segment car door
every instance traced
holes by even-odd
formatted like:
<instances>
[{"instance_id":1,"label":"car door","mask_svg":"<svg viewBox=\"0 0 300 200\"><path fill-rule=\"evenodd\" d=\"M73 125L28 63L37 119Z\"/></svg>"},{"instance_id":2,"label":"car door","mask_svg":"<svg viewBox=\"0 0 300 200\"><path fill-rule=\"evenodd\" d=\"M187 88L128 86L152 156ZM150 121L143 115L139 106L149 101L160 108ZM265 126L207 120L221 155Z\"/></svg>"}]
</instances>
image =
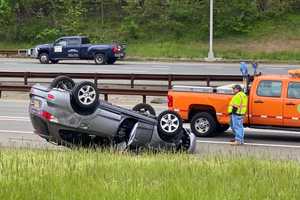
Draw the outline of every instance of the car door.
<instances>
[{"instance_id":1,"label":"car door","mask_svg":"<svg viewBox=\"0 0 300 200\"><path fill-rule=\"evenodd\" d=\"M66 53L67 40L64 38L58 40L54 43L52 51L52 56L50 57L55 58L66 58L67 54Z\"/></svg>"},{"instance_id":2,"label":"car door","mask_svg":"<svg viewBox=\"0 0 300 200\"><path fill-rule=\"evenodd\" d=\"M72 59L72 58L76 59L79 58L81 45L81 39L79 38L69 38L67 39L67 43L66 50L67 58Z\"/></svg>"},{"instance_id":3,"label":"car door","mask_svg":"<svg viewBox=\"0 0 300 200\"><path fill-rule=\"evenodd\" d=\"M252 125L258 125L283 126L283 108L282 103L283 105L282 90L282 81L274 80L261 80L258 84L257 91L253 94L253 98L251 104L252 109L252 113L250 121Z\"/></svg>"},{"instance_id":4,"label":"car door","mask_svg":"<svg viewBox=\"0 0 300 200\"><path fill-rule=\"evenodd\" d=\"M284 104L284 126L289 127L300 127L300 81L292 81L288 83L288 85L287 94L285 95Z\"/></svg>"}]
</instances>

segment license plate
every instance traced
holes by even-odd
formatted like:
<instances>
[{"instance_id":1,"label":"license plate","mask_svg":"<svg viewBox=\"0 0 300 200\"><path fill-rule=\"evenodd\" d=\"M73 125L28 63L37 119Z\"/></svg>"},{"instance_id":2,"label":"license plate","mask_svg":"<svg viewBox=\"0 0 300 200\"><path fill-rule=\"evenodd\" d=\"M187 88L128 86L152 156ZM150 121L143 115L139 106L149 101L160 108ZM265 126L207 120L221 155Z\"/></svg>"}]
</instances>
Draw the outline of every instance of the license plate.
<instances>
[{"instance_id":1,"label":"license plate","mask_svg":"<svg viewBox=\"0 0 300 200\"><path fill-rule=\"evenodd\" d=\"M31 104L33 108L38 109L40 109L41 105L41 102L39 100L35 99L33 99Z\"/></svg>"},{"instance_id":2,"label":"license plate","mask_svg":"<svg viewBox=\"0 0 300 200\"><path fill-rule=\"evenodd\" d=\"M122 53L117 53L119 54L115 54L115 57L123 57L125 55Z\"/></svg>"}]
</instances>

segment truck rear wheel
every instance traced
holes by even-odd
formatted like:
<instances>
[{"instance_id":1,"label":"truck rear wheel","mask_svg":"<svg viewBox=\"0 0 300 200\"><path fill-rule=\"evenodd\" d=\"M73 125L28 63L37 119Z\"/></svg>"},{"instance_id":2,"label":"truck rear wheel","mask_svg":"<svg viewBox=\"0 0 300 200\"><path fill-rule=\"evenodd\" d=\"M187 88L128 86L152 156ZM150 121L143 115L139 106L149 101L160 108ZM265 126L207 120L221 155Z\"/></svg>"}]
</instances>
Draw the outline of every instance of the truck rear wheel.
<instances>
[{"instance_id":1,"label":"truck rear wheel","mask_svg":"<svg viewBox=\"0 0 300 200\"><path fill-rule=\"evenodd\" d=\"M214 118L210 113L206 112L199 112L201 113L197 113L192 119L190 125L191 125L191 129L194 134L199 137L206 137L213 136L213 134L215 134L217 126L217 124Z\"/></svg>"},{"instance_id":2,"label":"truck rear wheel","mask_svg":"<svg viewBox=\"0 0 300 200\"><path fill-rule=\"evenodd\" d=\"M99 53L95 55L94 59L96 64L101 65L106 64L106 61L105 56L106 55Z\"/></svg>"}]
</instances>

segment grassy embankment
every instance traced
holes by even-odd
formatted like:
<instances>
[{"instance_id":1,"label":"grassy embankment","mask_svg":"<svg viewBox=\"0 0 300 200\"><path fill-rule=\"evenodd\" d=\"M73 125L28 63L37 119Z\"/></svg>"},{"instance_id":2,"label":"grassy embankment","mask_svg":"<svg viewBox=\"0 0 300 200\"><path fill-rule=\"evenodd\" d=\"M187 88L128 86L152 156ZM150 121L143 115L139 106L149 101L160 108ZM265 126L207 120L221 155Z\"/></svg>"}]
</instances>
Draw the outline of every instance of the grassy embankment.
<instances>
[{"instance_id":1,"label":"grassy embankment","mask_svg":"<svg viewBox=\"0 0 300 200\"><path fill-rule=\"evenodd\" d=\"M279 19L270 20L266 21L262 21L256 24L249 33L242 35L233 35L215 39L214 46L215 56L220 58L229 59L246 59L284 61L300 61L300 15L290 14ZM128 42L128 46L127 53L129 57L156 58L178 58L199 59L207 57L208 47L208 41L200 40L196 41L185 38L175 41L173 40L169 41L164 38L157 38L156 40L150 41L134 41ZM0 49L17 48L29 48L35 44L16 44L6 43L0 41ZM96 30L86 31L92 33Z\"/></svg>"},{"instance_id":2,"label":"grassy embankment","mask_svg":"<svg viewBox=\"0 0 300 200\"><path fill-rule=\"evenodd\" d=\"M200 159L195 156L180 154L157 154L133 155L108 152L87 151L83 150L74 151L26 150L1 150L0 155L0 199L10 200L44 199L123 199L226 199L230 200L237 199L300 199L299 189L300 183L300 168L299 163L278 161L262 161L249 158L236 158L214 157Z\"/></svg>"}]
</instances>

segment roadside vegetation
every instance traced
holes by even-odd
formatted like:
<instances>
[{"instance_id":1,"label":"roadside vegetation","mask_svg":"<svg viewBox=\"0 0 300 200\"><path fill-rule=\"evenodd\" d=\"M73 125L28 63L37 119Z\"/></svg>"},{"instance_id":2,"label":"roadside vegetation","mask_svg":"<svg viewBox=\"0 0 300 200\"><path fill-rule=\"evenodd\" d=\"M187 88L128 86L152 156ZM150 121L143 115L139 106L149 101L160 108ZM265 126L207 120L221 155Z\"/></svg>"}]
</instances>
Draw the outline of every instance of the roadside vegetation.
<instances>
[{"instance_id":1,"label":"roadside vegetation","mask_svg":"<svg viewBox=\"0 0 300 200\"><path fill-rule=\"evenodd\" d=\"M206 57L208 52L209 12L209 0L174 0L170 1L162 0L139 0L135 1L123 0L97 0L93 1L79 0L47 0L43 1L35 0L17 1L0 0L0 49L15 48L28 48L40 43L53 42L56 38L66 35L87 35L95 42L100 43L105 42L118 41L126 43L128 48L128 56L133 57L160 58L188 58L197 59ZM215 0L215 33L215 51L216 57L231 59L287 60L300 60L300 0L235 0L231 1Z\"/></svg>"},{"instance_id":2,"label":"roadside vegetation","mask_svg":"<svg viewBox=\"0 0 300 200\"><path fill-rule=\"evenodd\" d=\"M0 198L5 200L48 199L138 199L226 199L230 200L239 199L299 199L300 173L300 167L299 163L288 161L263 161L252 158L215 157L201 158L194 155L178 154L153 154L147 153L140 155L136 155L106 151L76 150L69 151L41 150L2 150L0 154Z\"/></svg>"}]
</instances>

